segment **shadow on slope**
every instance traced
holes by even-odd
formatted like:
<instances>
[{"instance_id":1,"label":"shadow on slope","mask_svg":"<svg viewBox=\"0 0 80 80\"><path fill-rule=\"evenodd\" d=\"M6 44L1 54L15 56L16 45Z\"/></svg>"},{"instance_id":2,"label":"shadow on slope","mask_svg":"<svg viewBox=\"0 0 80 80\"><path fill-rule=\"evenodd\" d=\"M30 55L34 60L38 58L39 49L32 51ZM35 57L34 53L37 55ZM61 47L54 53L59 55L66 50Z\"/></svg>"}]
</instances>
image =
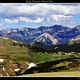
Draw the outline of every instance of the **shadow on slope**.
<instances>
[{"instance_id":1,"label":"shadow on slope","mask_svg":"<svg viewBox=\"0 0 80 80\"><path fill-rule=\"evenodd\" d=\"M50 52L80 52L80 43L76 44L72 44L72 45L67 44L55 45L50 45L52 46L46 45L45 44L38 42L34 42L36 43L32 44L32 49L36 51L40 51L45 52L45 51Z\"/></svg>"},{"instance_id":2,"label":"shadow on slope","mask_svg":"<svg viewBox=\"0 0 80 80\"><path fill-rule=\"evenodd\" d=\"M37 66L31 68L26 70L23 74L31 74L37 72L37 73L42 72L54 72L58 71L67 70L73 66L71 66L69 67L64 65L56 67L56 65L62 62L66 62L64 61L70 62L70 61L74 63L77 59L78 62L80 59L79 57L72 57L74 58L69 58L57 60L43 63L37 64ZM80 62L77 64L76 62L75 66L79 66ZM53 68L53 66L54 66L54 67Z\"/></svg>"}]
</instances>

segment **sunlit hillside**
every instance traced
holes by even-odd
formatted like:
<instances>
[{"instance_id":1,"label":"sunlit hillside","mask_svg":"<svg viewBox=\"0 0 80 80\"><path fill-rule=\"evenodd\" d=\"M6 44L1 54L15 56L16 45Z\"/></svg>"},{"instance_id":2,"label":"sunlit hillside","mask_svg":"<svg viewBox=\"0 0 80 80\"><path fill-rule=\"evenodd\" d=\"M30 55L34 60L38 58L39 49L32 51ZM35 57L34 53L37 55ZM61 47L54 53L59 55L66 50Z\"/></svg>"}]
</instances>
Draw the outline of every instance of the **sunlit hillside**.
<instances>
[{"instance_id":1,"label":"sunlit hillside","mask_svg":"<svg viewBox=\"0 0 80 80\"><path fill-rule=\"evenodd\" d=\"M73 72L74 71L79 70L79 59L77 60L65 61L64 63L64 59L72 58L76 59L75 58L80 56L80 54L76 54L63 52L56 52L58 53L54 52L38 51L36 47L35 50L31 44L29 44L13 40L9 38L5 37L0 37L0 67L1 65L0 70L0 75L3 76L14 76L21 75L25 73L26 75L27 68L29 64L30 63L34 63L40 67L36 69L40 71L41 73L41 70L39 70L41 67L39 65L42 65L43 68L44 67L42 72L47 71L61 71L68 70L66 71L70 70L71 67ZM47 66L47 62L55 61L53 63L55 63L56 60L62 60L63 59L62 63L61 61L58 61L60 62L55 64L55 65L53 64L47 68L48 67L43 66L43 64L46 64ZM19 72L14 71L17 69L21 69L20 70ZM35 71L36 70L33 70L33 74ZM73 63L75 62L77 61L77 63ZM51 67L52 65L54 66L52 67ZM49 62L48 64L50 64Z\"/></svg>"}]
</instances>

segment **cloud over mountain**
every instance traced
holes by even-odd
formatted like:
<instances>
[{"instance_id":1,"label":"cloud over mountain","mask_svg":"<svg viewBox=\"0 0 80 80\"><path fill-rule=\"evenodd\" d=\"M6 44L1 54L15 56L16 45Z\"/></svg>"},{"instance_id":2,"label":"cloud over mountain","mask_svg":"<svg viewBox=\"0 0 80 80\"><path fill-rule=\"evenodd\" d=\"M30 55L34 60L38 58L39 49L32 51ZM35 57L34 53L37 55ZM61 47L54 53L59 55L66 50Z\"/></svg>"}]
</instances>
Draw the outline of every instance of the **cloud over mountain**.
<instances>
[{"instance_id":1,"label":"cloud over mountain","mask_svg":"<svg viewBox=\"0 0 80 80\"><path fill-rule=\"evenodd\" d=\"M52 25L56 23L56 24L67 25L70 27L71 26L75 25L80 24L79 20L80 12L80 4L64 4L60 3L62 4L45 3L33 3L35 4L29 3L1 3L0 6L0 23L4 22L4 24L2 26L4 25L4 28L6 24L8 27L8 24L12 24L16 23L15 24L23 22L27 24L27 23L31 23L31 24L36 26L37 27L41 25ZM38 25L36 24L39 23ZM31 27L30 24L29 26Z\"/></svg>"},{"instance_id":2,"label":"cloud over mountain","mask_svg":"<svg viewBox=\"0 0 80 80\"><path fill-rule=\"evenodd\" d=\"M24 22L37 23L41 23L43 20L43 18L39 18L39 17L35 19L34 20L29 18L24 17L20 17L16 19L11 19L7 18L5 19L5 23L9 24L13 24L14 23L15 24L20 22Z\"/></svg>"}]
</instances>

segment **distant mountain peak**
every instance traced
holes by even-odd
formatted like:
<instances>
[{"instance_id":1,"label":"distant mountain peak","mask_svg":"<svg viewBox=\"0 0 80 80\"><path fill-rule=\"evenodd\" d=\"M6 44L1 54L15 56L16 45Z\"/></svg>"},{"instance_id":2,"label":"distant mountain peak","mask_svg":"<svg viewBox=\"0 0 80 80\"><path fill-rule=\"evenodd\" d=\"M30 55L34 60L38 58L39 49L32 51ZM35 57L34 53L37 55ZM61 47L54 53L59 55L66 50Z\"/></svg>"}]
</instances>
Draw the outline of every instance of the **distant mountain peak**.
<instances>
[{"instance_id":1,"label":"distant mountain peak","mask_svg":"<svg viewBox=\"0 0 80 80\"><path fill-rule=\"evenodd\" d=\"M79 29L80 29L80 25L79 25L74 28Z\"/></svg>"},{"instance_id":2,"label":"distant mountain peak","mask_svg":"<svg viewBox=\"0 0 80 80\"><path fill-rule=\"evenodd\" d=\"M58 40L49 34L48 33L44 33L42 34L33 41L36 42L42 42L48 44L56 45L58 42Z\"/></svg>"}]
</instances>

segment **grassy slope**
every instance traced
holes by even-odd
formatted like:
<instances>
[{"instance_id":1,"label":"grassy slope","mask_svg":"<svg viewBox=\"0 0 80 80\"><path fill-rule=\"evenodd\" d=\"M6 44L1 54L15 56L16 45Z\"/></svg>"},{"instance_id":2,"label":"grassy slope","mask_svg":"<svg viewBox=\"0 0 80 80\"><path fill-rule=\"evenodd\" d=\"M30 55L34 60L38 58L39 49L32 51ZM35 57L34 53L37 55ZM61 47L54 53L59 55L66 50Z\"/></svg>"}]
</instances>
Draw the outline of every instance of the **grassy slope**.
<instances>
[{"instance_id":1,"label":"grassy slope","mask_svg":"<svg viewBox=\"0 0 80 80\"><path fill-rule=\"evenodd\" d=\"M17 43L21 43L19 42L15 42L14 40L6 38L6 40L4 37L0 37L0 56L7 56L9 58L7 59L18 60L19 58L23 58L26 59L24 58L28 56L28 54L27 54L29 50L25 47L21 47L18 45L14 46L13 44L14 42Z\"/></svg>"},{"instance_id":2,"label":"grassy slope","mask_svg":"<svg viewBox=\"0 0 80 80\"><path fill-rule=\"evenodd\" d=\"M27 61L40 63L49 61L56 60L62 58L60 59L66 58L70 56L74 56L72 54L60 53L62 52L54 53L55 52L48 54L50 53L44 52L45 53L41 52L35 52L35 51L28 48L28 45L27 47L25 46L21 46L18 44L23 44L23 43L16 41L13 40L8 38L2 37L0 37L0 56L7 56L7 58L18 62L21 61ZM17 45L14 46L13 43L15 42Z\"/></svg>"},{"instance_id":3,"label":"grassy slope","mask_svg":"<svg viewBox=\"0 0 80 80\"><path fill-rule=\"evenodd\" d=\"M46 52L45 53L41 52L37 52L33 51L27 47L25 46L19 46L20 43L22 44L24 43L18 42L17 40L17 42L11 39L3 37L0 37L0 56L5 56L6 58L17 62L22 61L26 61L35 62L39 63L48 61L55 60L59 58L62 58L70 56L67 54L61 55L63 54L59 54L53 53L55 54L52 53L50 54ZM14 41L17 45L15 46L13 45Z\"/></svg>"},{"instance_id":4,"label":"grassy slope","mask_svg":"<svg viewBox=\"0 0 80 80\"><path fill-rule=\"evenodd\" d=\"M80 72L76 71L73 71L69 72L55 72L43 73L37 73L33 74L21 75L27 77L27 76L32 77L30 76L37 77L44 77L42 76L47 77L57 77L55 76L60 77L61 76L62 77L69 76L70 77L71 76L80 77Z\"/></svg>"},{"instance_id":5,"label":"grassy slope","mask_svg":"<svg viewBox=\"0 0 80 80\"><path fill-rule=\"evenodd\" d=\"M0 56L6 56L6 58L17 62L22 61L35 62L40 63L54 60L66 58L70 56L75 56L72 54L68 54L60 52L56 53L52 52L54 53L50 53L44 52L45 53L41 52L36 52L33 50L32 50L25 46L21 46L18 44L24 44L22 43L8 38L2 37L0 37ZM14 41L17 45L13 46L15 45L13 45Z\"/></svg>"},{"instance_id":6,"label":"grassy slope","mask_svg":"<svg viewBox=\"0 0 80 80\"><path fill-rule=\"evenodd\" d=\"M46 53L40 52L35 52L33 49L33 51L27 47L25 46L21 46L18 44L22 44L24 43L14 41L14 40L2 37L0 37L0 58L1 56L4 57L5 55L6 59L11 60L16 62L21 63L22 66L26 68L26 64L25 66L27 60L29 62L33 62L40 63L50 61L60 59L66 58L70 56L78 56L76 54L74 54L76 55L63 53L61 52L56 53L52 52L54 53L50 53L44 52ZM61 66L65 64L63 63L56 66ZM14 46L13 43L15 42L17 45ZM35 75L37 74L32 74Z\"/></svg>"}]
</instances>

